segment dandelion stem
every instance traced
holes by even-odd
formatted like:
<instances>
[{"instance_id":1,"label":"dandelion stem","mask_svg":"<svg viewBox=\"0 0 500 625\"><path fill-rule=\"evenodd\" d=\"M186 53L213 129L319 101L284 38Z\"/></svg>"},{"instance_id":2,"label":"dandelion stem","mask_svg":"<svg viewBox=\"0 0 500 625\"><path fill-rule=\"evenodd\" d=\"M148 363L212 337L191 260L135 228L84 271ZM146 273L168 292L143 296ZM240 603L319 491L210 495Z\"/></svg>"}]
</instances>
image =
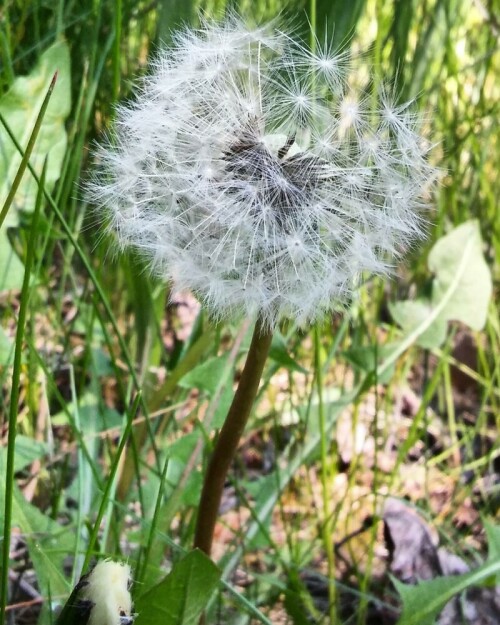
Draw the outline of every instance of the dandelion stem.
<instances>
[{"instance_id":1,"label":"dandelion stem","mask_svg":"<svg viewBox=\"0 0 500 625\"><path fill-rule=\"evenodd\" d=\"M256 323L250 347L237 389L223 426L217 439L205 476L199 507L194 543L194 547L210 555L218 511L228 470L235 455L257 393L265 362L271 345L272 333L259 319Z\"/></svg>"}]
</instances>

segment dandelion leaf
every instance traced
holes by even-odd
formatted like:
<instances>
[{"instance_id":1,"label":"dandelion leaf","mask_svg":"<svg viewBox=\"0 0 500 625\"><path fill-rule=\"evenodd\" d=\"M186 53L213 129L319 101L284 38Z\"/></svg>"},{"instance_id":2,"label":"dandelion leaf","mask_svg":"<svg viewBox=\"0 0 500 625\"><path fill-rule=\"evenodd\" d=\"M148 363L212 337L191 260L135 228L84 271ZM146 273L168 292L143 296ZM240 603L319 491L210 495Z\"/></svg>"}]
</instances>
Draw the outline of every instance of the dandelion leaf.
<instances>
[{"instance_id":1,"label":"dandelion leaf","mask_svg":"<svg viewBox=\"0 0 500 625\"><path fill-rule=\"evenodd\" d=\"M0 113L20 146L25 149L54 73L58 71L58 78L46 111L30 161L36 173L40 175L46 156L48 160L45 178L45 188L51 190L60 175L68 138L63 124L69 113L71 100L70 89L70 58L68 45L60 40L43 53L30 75L17 77L11 88L0 100ZM21 287L23 275L23 266L13 250L7 236L7 228L19 226L18 211L32 212L35 206L37 190L37 183L28 169L24 174L8 215L0 230L0 291ZM4 125L0 122L0 208L4 204L20 165L22 157L8 133Z\"/></svg>"},{"instance_id":2,"label":"dandelion leaf","mask_svg":"<svg viewBox=\"0 0 500 625\"><path fill-rule=\"evenodd\" d=\"M490 525L485 525L490 542L488 559L482 566L465 574L437 578L430 580L423 581L416 585L406 585L393 578L393 582L403 601L403 609L401 617L397 625L434 625L439 614L454 596L473 586L480 586L489 585L497 579L500 573L500 528L494 528Z\"/></svg>"},{"instance_id":3,"label":"dandelion leaf","mask_svg":"<svg viewBox=\"0 0 500 625\"><path fill-rule=\"evenodd\" d=\"M160 622L170 625L196 625L220 579L220 572L216 566L208 557L198 550L194 550L177 563L169 574L158 584L141 596L135 602L135 610L138 615L135 621L136 625L155 625Z\"/></svg>"},{"instance_id":4,"label":"dandelion leaf","mask_svg":"<svg viewBox=\"0 0 500 625\"><path fill-rule=\"evenodd\" d=\"M428 267L433 274L432 293L431 298L412 301L396 302L390 306L392 316L408 335L414 334L415 341L421 346L427 348L437 347L443 343L446 337L446 326L448 321L460 321L474 330L481 330L486 322L488 306L492 291L492 277L482 252L482 241L477 220L471 220L454 229L436 243L429 254Z\"/></svg>"}]
</instances>

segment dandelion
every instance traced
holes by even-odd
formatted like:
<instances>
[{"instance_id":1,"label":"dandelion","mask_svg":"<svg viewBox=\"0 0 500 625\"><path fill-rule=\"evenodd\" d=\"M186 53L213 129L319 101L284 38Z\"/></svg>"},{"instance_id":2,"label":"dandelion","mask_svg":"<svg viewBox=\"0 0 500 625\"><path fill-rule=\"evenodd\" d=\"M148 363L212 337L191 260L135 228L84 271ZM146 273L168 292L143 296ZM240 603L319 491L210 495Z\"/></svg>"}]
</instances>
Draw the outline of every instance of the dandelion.
<instances>
[{"instance_id":1,"label":"dandelion","mask_svg":"<svg viewBox=\"0 0 500 625\"><path fill-rule=\"evenodd\" d=\"M195 545L210 553L213 530L226 474L252 406L274 329L284 317L306 326L348 300L363 274L388 274L392 261L423 235L422 196L435 172L427 162L428 145L420 138L418 117L405 105L396 104L387 87L380 91L378 107L373 108L374 96L356 93L347 80L349 67L345 53L337 54L327 46L312 51L272 25L251 30L234 14L221 23L203 22L199 30L186 29L175 35L173 48L160 54L136 101L119 109L114 137L99 151L100 167L88 190L93 201L106 209L110 225L122 247L133 246L144 256L153 272L172 283L176 290L191 289L216 319L245 315L258 317L253 340L233 403L219 436L206 477L198 517Z\"/></svg>"},{"instance_id":2,"label":"dandelion","mask_svg":"<svg viewBox=\"0 0 500 625\"><path fill-rule=\"evenodd\" d=\"M327 48L314 53L273 27L250 30L235 15L221 24L206 22L199 31L186 30L176 35L174 49L161 53L135 102L119 109L114 140L100 150L100 168L89 192L94 201L105 208L121 246L133 246L145 257L154 273L172 282L177 290L191 289L216 319L257 313L270 330L284 317L307 325L348 299L362 273L385 274L390 270L391 256L399 254L422 235L421 194L434 173L426 161L427 146L418 134L418 119L404 106L393 104L387 90L381 93L379 110L374 110L346 84L347 59Z\"/></svg>"}]
</instances>

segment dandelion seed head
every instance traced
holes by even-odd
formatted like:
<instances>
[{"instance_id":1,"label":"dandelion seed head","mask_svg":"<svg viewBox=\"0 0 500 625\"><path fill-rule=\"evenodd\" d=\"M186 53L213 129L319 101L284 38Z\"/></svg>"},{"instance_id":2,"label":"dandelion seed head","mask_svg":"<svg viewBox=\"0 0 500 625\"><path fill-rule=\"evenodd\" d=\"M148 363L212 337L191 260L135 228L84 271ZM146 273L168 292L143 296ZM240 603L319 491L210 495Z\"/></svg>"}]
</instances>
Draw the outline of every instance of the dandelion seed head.
<instances>
[{"instance_id":1,"label":"dandelion seed head","mask_svg":"<svg viewBox=\"0 0 500 625\"><path fill-rule=\"evenodd\" d=\"M258 313L271 329L285 316L303 324L314 321L333 308L348 301L362 273L387 274L393 257L423 236L423 192L436 173L427 161L429 147L419 136L419 119L409 106L396 104L388 88L381 89L378 110L369 109L367 98L347 86L348 55L318 45L313 52L272 25L250 29L235 15L218 24L205 20L198 30L185 29L175 34L173 48L159 54L134 103L119 108L113 136L98 150L100 165L88 190L89 198L104 210L121 247L134 246L148 261L152 271L173 283L176 290L192 289L217 319Z\"/></svg>"}]
</instances>

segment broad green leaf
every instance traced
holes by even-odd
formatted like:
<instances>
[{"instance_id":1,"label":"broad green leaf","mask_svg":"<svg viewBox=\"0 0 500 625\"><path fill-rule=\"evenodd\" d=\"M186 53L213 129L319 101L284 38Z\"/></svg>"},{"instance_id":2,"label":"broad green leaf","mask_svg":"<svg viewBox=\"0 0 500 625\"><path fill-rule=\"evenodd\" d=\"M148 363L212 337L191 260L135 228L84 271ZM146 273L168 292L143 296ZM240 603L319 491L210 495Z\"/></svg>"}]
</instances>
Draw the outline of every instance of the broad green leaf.
<instances>
[{"instance_id":1,"label":"broad green leaf","mask_svg":"<svg viewBox=\"0 0 500 625\"><path fill-rule=\"evenodd\" d=\"M136 619L136 625L182 625L196 625L213 592L217 587L220 577L220 571L212 561L204 554L198 550L194 550L177 563L171 572L157 585L138 598L135 602L135 609L138 615Z\"/></svg>"},{"instance_id":2,"label":"broad green leaf","mask_svg":"<svg viewBox=\"0 0 500 625\"><path fill-rule=\"evenodd\" d=\"M114 374L114 370L111 364L111 360L108 354L102 349L97 347L92 349L92 353L93 365L95 372L96 377L109 376Z\"/></svg>"},{"instance_id":3,"label":"broad green leaf","mask_svg":"<svg viewBox=\"0 0 500 625\"><path fill-rule=\"evenodd\" d=\"M42 54L36 66L29 75L16 78L10 89L0 100L0 112L22 149L26 146L48 88L56 71L58 72L58 78L44 117L30 163L40 175L46 156L48 161L45 179L45 186L49 191L60 176L62 163L67 145L67 137L64 124L70 110L70 62L69 49L65 41L59 41ZM14 202L0 231L0 290L20 287L22 278L21 263L14 253L6 235L6 228L18 226L19 221L17 211L21 210L30 212L34 209L37 191L37 185L31 173L27 170L15 197ZM9 136L4 126L0 123L0 207L3 205L20 164L22 156Z\"/></svg>"},{"instance_id":4,"label":"broad green leaf","mask_svg":"<svg viewBox=\"0 0 500 625\"><path fill-rule=\"evenodd\" d=\"M492 280L490 271L484 259L482 251L482 243L478 221L472 220L461 225L439 240L431 250L428 260L429 269L434 275L431 299L398 302L390 306L391 313L396 321L412 339L424 348L436 348L443 343L446 337L446 321L460 321L475 330L481 330L485 324L492 291Z\"/></svg>"},{"instance_id":5,"label":"broad green leaf","mask_svg":"<svg viewBox=\"0 0 500 625\"><path fill-rule=\"evenodd\" d=\"M486 322L488 306L492 291L492 280L490 271L483 256L483 247L478 220L471 220L461 225L439 240L434 246L429 255L428 264L430 271L435 275L432 291L432 303L435 308L444 298L448 297L444 311L445 316L449 320L461 321L474 330L482 330Z\"/></svg>"},{"instance_id":6,"label":"broad green leaf","mask_svg":"<svg viewBox=\"0 0 500 625\"><path fill-rule=\"evenodd\" d=\"M408 334L417 328L423 325L432 313L432 306L430 302L423 299L419 299L413 301L409 300L389 303L389 309L393 318ZM420 346L427 349L431 349L442 344L446 340L447 323L446 319L441 315L436 317L432 323L420 334L417 341Z\"/></svg>"},{"instance_id":7,"label":"broad green leaf","mask_svg":"<svg viewBox=\"0 0 500 625\"><path fill-rule=\"evenodd\" d=\"M392 58L394 63L395 79L398 85L398 93L405 89L404 78L404 74L400 69L401 60L406 58L412 32L411 31L415 8L413 0L409 0L405 3L397 2L394 5L394 15L391 27L390 35L393 43ZM400 101L406 101L405 98Z\"/></svg>"},{"instance_id":8,"label":"broad green leaf","mask_svg":"<svg viewBox=\"0 0 500 625\"><path fill-rule=\"evenodd\" d=\"M15 444L15 451L14 468L15 472L19 471L29 465L35 460L41 458L47 451L47 445L41 441L37 441L29 437L17 434ZM7 449L3 446L0 450L0 475L4 475L7 455Z\"/></svg>"},{"instance_id":9,"label":"broad green leaf","mask_svg":"<svg viewBox=\"0 0 500 625\"><path fill-rule=\"evenodd\" d=\"M365 10L366 0L337 0L332 3L331 0L317 0L316 12L318 17L316 31L319 42L323 43L326 39L331 42L335 49L341 49L349 43L355 33L360 18Z\"/></svg>"}]
</instances>

